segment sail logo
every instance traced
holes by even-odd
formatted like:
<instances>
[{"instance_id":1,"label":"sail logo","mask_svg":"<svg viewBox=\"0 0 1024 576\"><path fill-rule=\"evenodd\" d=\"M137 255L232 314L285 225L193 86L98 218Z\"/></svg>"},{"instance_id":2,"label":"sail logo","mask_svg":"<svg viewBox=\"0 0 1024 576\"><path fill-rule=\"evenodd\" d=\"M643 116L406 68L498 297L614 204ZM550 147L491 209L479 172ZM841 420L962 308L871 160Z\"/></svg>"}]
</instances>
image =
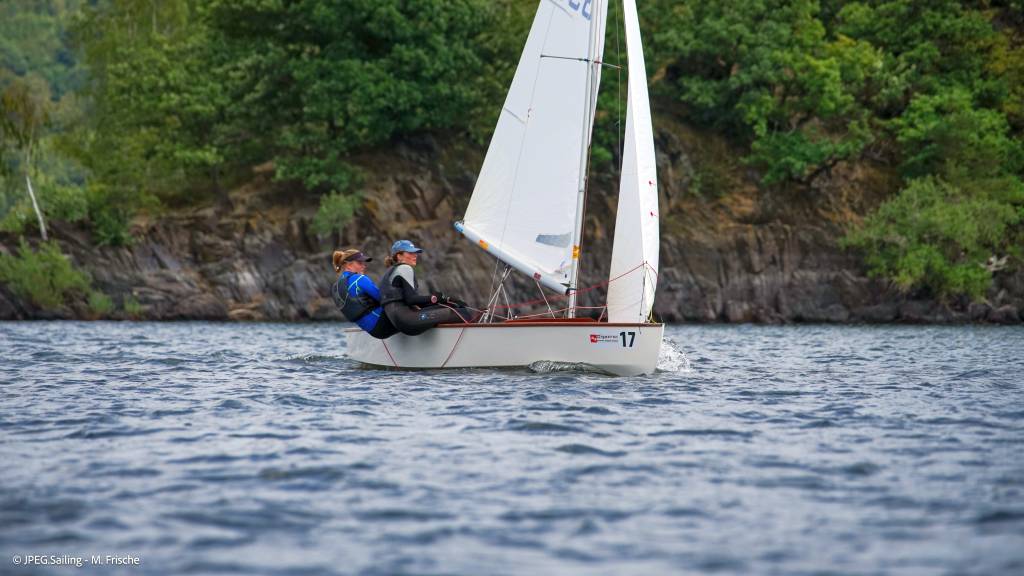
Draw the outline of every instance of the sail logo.
<instances>
[{"instance_id":1,"label":"sail logo","mask_svg":"<svg viewBox=\"0 0 1024 576\"><path fill-rule=\"evenodd\" d=\"M591 8L593 0L567 0L568 6L574 11L578 11L587 21L591 20L592 13Z\"/></svg>"},{"instance_id":2,"label":"sail logo","mask_svg":"<svg viewBox=\"0 0 1024 576\"><path fill-rule=\"evenodd\" d=\"M607 345L609 344L614 345L618 343L619 339L617 335L607 334L593 334L593 333L589 335L591 345L592 344L601 345Z\"/></svg>"}]
</instances>

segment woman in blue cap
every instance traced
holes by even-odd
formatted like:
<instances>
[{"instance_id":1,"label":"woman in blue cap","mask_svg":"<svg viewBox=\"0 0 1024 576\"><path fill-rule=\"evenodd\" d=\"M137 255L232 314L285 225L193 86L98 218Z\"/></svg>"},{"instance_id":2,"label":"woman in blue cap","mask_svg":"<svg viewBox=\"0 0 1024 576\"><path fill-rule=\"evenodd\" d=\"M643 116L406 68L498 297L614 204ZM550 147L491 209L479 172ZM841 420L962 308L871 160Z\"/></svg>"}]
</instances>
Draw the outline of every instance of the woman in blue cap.
<instances>
[{"instance_id":1,"label":"woman in blue cap","mask_svg":"<svg viewBox=\"0 0 1024 576\"><path fill-rule=\"evenodd\" d=\"M399 331L408 335L418 335L439 324L446 323L461 323L470 322L472 315L466 308L466 304L456 299L448 297L439 292L427 296L419 294L415 271L419 254L424 251L408 240L398 240L391 246L391 256L385 260L385 265L390 267L381 280L381 303L386 316Z\"/></svg>"},{"instance_id":2,"label":"woman in blue cap","mask_svg":"<svg viewBox=\"0 0 1024 576\"><path fill-rule=\"evenodd\" d=\"M338 278L331 290L335 304L344 316L375 338L382 339L388 338L398 332L383 312L380 302L381 294L377 287L366 274L366 262L373 260L356 249L333 252L332 260Z\"/></svg>"}]
</instances>

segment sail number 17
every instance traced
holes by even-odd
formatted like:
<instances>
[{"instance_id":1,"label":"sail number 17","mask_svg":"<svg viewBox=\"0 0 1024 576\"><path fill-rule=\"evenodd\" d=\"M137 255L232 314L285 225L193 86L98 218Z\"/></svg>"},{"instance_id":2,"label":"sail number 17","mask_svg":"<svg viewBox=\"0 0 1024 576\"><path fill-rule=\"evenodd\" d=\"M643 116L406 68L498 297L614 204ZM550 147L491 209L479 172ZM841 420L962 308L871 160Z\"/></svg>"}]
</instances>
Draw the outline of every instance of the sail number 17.
<instances>
[{"instance_id":1,"label":"sail number 17","mask_svg":"<svg viewBox=\"0 0 1024 576\"><path fill-rule=\"evenodd\" d=\"M632 331L628 332L624 331L619 333L623 347L633 347L635 340L636 332Z\"/></svg>"}]
</instances>

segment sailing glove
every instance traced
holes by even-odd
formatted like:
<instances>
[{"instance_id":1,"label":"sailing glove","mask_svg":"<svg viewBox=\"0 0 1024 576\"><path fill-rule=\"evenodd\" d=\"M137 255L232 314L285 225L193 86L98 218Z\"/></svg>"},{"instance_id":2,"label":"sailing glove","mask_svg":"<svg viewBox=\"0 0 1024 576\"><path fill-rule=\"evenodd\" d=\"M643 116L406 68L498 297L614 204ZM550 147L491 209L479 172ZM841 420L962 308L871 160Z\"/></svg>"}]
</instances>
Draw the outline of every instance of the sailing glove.
<instances>
[{"instance_id":1,"label":"sailing glove","mask_svg":"<svg viewBox=\"0 0 1024 576\"><path fill-rule=\"evenodd\" d=\"M431 294L432 298L437 303L457 307L465 307L466 303L458 299L445 294L442 292L438 291Z\"/></svg>"}]
</instances>

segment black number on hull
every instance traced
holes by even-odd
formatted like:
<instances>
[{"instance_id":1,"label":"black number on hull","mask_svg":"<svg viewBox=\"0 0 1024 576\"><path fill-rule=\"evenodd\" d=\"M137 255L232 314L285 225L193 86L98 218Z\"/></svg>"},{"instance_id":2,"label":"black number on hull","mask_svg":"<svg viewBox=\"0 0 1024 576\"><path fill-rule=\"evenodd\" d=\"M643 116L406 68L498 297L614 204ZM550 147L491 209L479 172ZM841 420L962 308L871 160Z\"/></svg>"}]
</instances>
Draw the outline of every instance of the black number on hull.
<instances>
[{"instance_id":1,"label":"black number on hull","mask_svg":"<svg viewBox=\"0 0 1024 576\"><path fill-rule=\"evenodd\" d=\"M636 332L630 331L628 332L624 331L620 332L620 336L622 343L622 347L633 347L635 340ZM626 339L628 335L628 340Z\"/></svg>"}]
</instances>

